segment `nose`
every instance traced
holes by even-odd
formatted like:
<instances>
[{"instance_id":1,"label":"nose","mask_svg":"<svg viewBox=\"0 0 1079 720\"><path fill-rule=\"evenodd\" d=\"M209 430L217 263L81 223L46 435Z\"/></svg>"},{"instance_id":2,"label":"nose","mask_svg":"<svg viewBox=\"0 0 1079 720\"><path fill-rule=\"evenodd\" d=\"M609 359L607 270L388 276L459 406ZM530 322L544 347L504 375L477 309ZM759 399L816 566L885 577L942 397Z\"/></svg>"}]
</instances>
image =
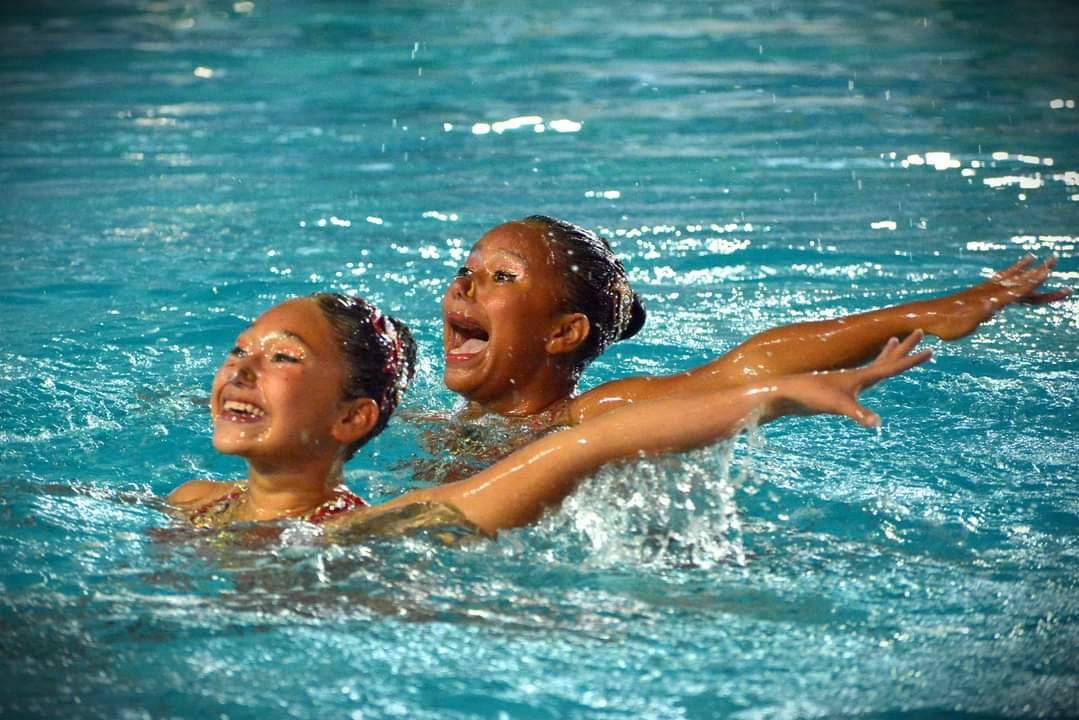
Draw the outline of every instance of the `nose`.
<instances>
[{"instance_id":1,"label":"nose","mask_svg":"<svg viewBox=\"0 0 1079 720\"><path fill-rule=\"evenodd\" d=\"M234 372L230 382L243 386L250 386L254 384L256 379L256 373L253 365L253 361L250 356L237 359L234 366Z\"/></svg>"},{"instance_id":2,"label":"nose","mask_svg":"<svg viewBox=\"0 0 1079 720\"><path fill-rule=\"evenodd\" d=\"M453 291L456 296L472 300L475 296L475 280L470 276L459 276L453 280Z\"/></svg>"}]
</instances>

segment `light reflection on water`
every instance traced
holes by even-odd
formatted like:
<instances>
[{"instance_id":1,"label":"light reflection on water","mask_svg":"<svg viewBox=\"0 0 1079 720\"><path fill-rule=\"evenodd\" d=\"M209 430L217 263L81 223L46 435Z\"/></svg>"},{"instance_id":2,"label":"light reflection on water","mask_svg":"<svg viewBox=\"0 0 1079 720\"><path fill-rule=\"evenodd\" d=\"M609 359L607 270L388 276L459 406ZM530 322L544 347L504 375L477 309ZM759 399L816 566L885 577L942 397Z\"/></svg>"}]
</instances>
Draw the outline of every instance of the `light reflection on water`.
<instances>
[{"instance_id":1,"label":"light reflection on water","mask_svg":"<svg viewBox=\"0 0 1079 720\"><path fill-rule=\"evenodd\" d=\"M1012 309L970 340L936 347L937 361L870 394L886 425L878 436L834 420L788 421L765 429L762 444L610 469L538 527L459 549L426 538L328 546L317 532L294 527L275 539L223 537L178 527L160 511L160 495L190 477L236 477L240 466L209 451L205 402L209 378L232 336L261 309L289 296L329 288L361 292L414 325L422 356L409 406L444 409L435 307L445 282L483 230L504 219L546 211L599 228L610 237L650 307L647 330L603 356L584 378L587 386L630 372L672 372L701 362L751 334L790 320L831 317L967 286L1026 251L1060 255L1059 281L1076 278L1076 128L1072 8L1060 2L1028 9L743 3L733 6L376 6L116 2L106 7L65 3L18 9L0 29L7 55L1 71L0 295L8 338L0 356L0 548L5 554L0 630L6 658L0 712L30 716L401 715L411 717L773 717L921 713L1032 716L1073 713L1077 694L1075 437L1079 305ZM398 422L349 471L349 481L377 499L410 484L398 466L416 447L417 426Z\"/></svg>"}]
</instances>

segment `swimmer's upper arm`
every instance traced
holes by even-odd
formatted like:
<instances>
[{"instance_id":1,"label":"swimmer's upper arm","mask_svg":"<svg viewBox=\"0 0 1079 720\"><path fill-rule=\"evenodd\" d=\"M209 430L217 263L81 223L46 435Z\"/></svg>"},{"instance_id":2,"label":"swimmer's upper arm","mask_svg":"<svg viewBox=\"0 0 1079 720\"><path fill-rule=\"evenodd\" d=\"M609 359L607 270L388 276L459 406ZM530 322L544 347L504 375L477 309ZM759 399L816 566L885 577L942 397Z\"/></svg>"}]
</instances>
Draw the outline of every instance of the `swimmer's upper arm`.
<instances>
[{"instance_id":1,"label":"swimmer's upper arm","mask_svg":"<svg viewBox=\"0 0 1079 720\"><path fill-rule=\"evenodd\" d=\"M236 487L236 483L226 483L204 480L193 480L185 483L173 490L166 498L168 503L180 507L186 507L203 505L218 499Z\"/></svg>"},{"instance_id":2,"label":"swimmer's upper arm","mask_svg":"<svg viewBox=\"0 0 1079 720\"><path fill-rule=\"evenodd\" d=\"M773 329L757 335L716 359L689 370L661 376L635 376L607 382L573 399L568 406L569 424L578 424L624 406L639 402L736 389L752 383L783 375L853 366L876 353L891 334L883 335L878 343L867 342L856 348L851 356L837 340L830 348L812 333L834 332L841 323L827 321L818 324L810 323Z\"/></svg>"},{"instance_id":3,"label":"swimmer's upper arm","mask_svg":"<svg viewBox=\"0 0 1079 720\"><path fill-rule=\"evenodd\" d=\"M576 425L614 410L636 402L666 398L689 392L710 390L715 388L702 387L694 379L691 373L680 373L669 376L639 376L620 379L608 382L594 388L573 399L567 408L568 424Z\"/></svg>"}]
</instances>

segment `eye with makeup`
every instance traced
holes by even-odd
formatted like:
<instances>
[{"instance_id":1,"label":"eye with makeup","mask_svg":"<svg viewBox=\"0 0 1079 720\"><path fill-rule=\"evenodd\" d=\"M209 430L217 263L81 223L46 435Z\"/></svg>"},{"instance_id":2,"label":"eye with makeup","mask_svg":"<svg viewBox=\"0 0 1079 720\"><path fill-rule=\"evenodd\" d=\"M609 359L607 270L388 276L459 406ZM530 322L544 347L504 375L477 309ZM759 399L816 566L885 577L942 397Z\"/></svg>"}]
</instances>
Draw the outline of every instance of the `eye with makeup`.
<instances>
[{"instance_id":1,"label":"eye with makeup","mask_svg":"<svg viewBox=\"0 0 1079 720\"><path fill-rule=\"evenodd\" d=\"M268 341L264 348L265 356L274 364L298 364L302 363L305 357L305 352L299 347L282 338L273 338Z\"/></svg>"},{"instance_id":2,"label":"eye with makeup","mask_svg":"<svg viewBox=\"0 0 1079 720\"><path fill-rule=\"evenodd\" d=\"M271 356L271 360L275 363L282 363L297 364L301 363L303 358L300 355L287 352L282 352L274 352Z\"/></svg>"}]
</instances>

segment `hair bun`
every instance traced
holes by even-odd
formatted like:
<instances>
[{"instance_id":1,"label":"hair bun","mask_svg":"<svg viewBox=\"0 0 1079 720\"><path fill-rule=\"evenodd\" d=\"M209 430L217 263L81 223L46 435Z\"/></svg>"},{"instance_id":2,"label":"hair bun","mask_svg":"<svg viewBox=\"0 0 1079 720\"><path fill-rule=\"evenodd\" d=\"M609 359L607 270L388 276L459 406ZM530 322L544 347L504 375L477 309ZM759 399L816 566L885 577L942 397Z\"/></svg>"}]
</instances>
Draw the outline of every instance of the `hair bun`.
<instances>
[{"instance_id":1,"label":"hair bun","mask_svg":"<svg viewBox=\"0 0 1079 720\"><path fill-rule=\"evenodd\" d=\"M616 340L624 340L635 336L641 329L645 323L647 318L647 313L640 296L637 292L633 292L630 310L630 316L623 331L622 331Z\"/></svg>"},{"instance_id":2,"label":"hair bun","mask_svg":"<svg viewBox=\"0 0 1079 720\"><path fill-rule=\"evenodd\" d=\"M564 284L565 304L575 312L582 312L589 319L590 331L577 348L573 357L575 379L588 364L606 350L612 343L635 335L645 323L646 315L641 299L632 289L624 267L605 238L586 228L548 216L534 215L519 222L536 227L555 255Z\"/></svg>"},{"instance_id":3,"label":"hair bun","mask_svg":"<svg viewBox=\"0 0 1079 720\"><path fill-rule=\"evenodd\" d=\"M390 387L394 393L392 407L396 407L414 376L416 363L416 343L408 327L401 321L388 315L384 315L386 326L392 333L396 348L395 366L390 369L394 376Z\"/></svg>"},{"instance_id":4,"label":"hair bun","mask_svg":"<svg viewBox=\"0 0 1079 720\"><path fill-rule=\"evenodd\" d=\"M342 345L342 356L348 369L342 392L345 399L371 398L379 405L379 417L369 433L346 448L345 459L351 457L357 449L384 429L414 375L416 359L416 345L412 335L405 323L382 313L373 305L358 297L332 293L317 293L313 296Z\"/></svg>"}]
</instances>

